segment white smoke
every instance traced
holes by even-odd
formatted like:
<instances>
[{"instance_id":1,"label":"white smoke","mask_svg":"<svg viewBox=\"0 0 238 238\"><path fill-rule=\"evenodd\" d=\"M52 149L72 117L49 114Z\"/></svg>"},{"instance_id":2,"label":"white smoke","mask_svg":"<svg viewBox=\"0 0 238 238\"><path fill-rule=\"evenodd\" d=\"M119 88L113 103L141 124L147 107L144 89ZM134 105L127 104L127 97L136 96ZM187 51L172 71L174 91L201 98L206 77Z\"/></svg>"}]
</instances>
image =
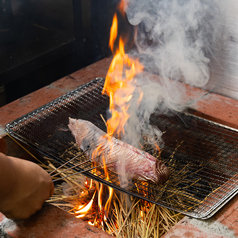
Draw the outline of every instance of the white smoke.
<instances>
[{"instance_id":1,"label":"white smoke","mask_svg":"<svg viewBox=\"0 0 238 238\"><path fill-rule=\"evenodd\" d=\"M138 147L139 139L138 135L147 135L152 142L155 137L160 139L162 132L149 125L149 119L151 114L156 111L163 113L169 110L181 111L187 106L184 102L185 92L185 87L180 82L198 87L202 87L209 81L210 75L209 62L213 53L213 49L217 42L219 30L219 5L217 0L127 0L128 6L126 10L126 14L129 22L137 28L137 33L135 43L138 51L132 53L140 58L140 61L144 64L146 71L160 75L160 79L156 81L151 80L149 74L144 73L138 77L138 86L144 93L143 99L140 105L137 104L137 93L136 91L130 109L130 117L125 128L125 136L123 140Z\"/></svg>"},{"instance_id":2,"label":"white smoke","mask_svg":"<svg viewBox=\"0 0 238 238\"><path fill-rule=\"evenodd\" d=\"M126 11L129 22L133 25L138 26L138 32L136 42L137 47L142 59L149 69L156 70L164 79L171 78L175 80L179 79L186 83L200 87L205 85L209 79L209 56L216 41L219 12L218 4L216 0L207 1L203 0L149 0L145 1L141 0L128 0L128 7Z\"/></svg>"}]
</instances>

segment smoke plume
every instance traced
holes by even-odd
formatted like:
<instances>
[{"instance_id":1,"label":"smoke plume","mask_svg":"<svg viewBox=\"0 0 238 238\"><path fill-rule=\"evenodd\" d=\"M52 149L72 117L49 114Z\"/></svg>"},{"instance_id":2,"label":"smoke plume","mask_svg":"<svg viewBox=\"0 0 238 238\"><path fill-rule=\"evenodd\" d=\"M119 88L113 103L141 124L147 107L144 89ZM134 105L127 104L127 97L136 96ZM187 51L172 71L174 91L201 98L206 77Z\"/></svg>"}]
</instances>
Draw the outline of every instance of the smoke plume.
<instances>
[{"instance_id":1,"label":"smoke plume","mask_svg":"<svg viewBox=\"0 0 238 238\"><path fill-rule=\"evenodd\" d=\"M156 138L160 138L162 134L159 130L149 125L149 119L151 114L156 111L165 114L168 110L181 111L187 106L184 102L185 92L185 88L180 82L198 87L203 87L208 81L210 77L209 63L213 53L213 49L217 41L219 30L218 24L219 10L219 3L215 0L146 0L127 0L126 14L129 22L136 27L137 33L135 39L137 50L130 54L137 56L144 65L147 72L151 72L160 75L160 80L153 80L145 73L137 77L138 87L144 94L143 99L139 106L137 103L137 92L134 93L133 101L129 109L130 115L123 140L135 146L139 143L138 135L146 135L153 143Z\"/></svg>"}]
</instances>

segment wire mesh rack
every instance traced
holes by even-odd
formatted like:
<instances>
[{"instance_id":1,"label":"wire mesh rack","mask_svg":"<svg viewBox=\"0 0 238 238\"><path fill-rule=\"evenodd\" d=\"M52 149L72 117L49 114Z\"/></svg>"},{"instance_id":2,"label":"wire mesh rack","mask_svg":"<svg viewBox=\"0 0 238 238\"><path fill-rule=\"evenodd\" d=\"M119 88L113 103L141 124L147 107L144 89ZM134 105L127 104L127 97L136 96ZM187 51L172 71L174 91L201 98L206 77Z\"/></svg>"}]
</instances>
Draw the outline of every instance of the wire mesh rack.
<instances>
[{"instance_id":1,"label":"wire mesh rack","mask_svg":"<svg viewBox=\"0 0 238 238\"><path fill-rule=\"evenodd\" d=\"M168 181L163 185L134 180L129 185L127 188L121 187L118 176L115 172L109 170L109 181L107 178L103 169L100 168L89 170L93 165L90 161L73 169L77 171L82 171L87 176L97 181L134 196L154 203L196 218L206 219L210 217L236 194L238 190L238 131L232 128L186 113L171 113L164 115L160 115L152 114L150 120L152 125L158 127L163 133L164 146L160 153L146 146L145 145L144 150L150 153L155 157L159 158L172 172ZM107 131L101 116L106 118L106 114L109 104L109 99L106 95L102 95L102 90L104 83L104 78L96 78L90 82L31 112L6 125L6 131L12 136L31 146L56 162L62 164L69 160L81 152L75 142L74 138L68 128L69 117L89 120L101 129ZM68 164L69 167L81 162L88 160L85 156L80 156L77 160Z\"/></svg>"}]
</instances>

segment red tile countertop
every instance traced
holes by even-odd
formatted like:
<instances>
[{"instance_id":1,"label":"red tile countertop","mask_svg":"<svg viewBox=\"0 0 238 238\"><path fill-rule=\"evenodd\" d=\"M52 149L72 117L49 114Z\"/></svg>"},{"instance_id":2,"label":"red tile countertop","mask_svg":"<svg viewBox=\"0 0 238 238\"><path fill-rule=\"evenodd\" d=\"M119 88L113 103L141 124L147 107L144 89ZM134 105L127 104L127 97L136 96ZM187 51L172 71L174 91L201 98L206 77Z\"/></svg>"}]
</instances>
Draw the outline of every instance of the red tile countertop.
<instances>
[{"instance_id":1,"label":"red tile countertop","mask_svg":"<svg viewBox=\"0 0 238 238\"><path fill-rule=\"evenodd\" d=\"M106 58L59 80L49 85L0 108L0 151L8 154L17 155L24 158L24 152L19 152L18 146L7 137L4 129L6 124L29 112L74 89L81 85L86 83L97 77L105 77L111 60L110 58ZM46 205L43 209L27 220L16 223L4 218L4 216L0 216L0 227L7 232L10 236L15 238L46 237L52 238L57 237L109 237L109 235L66 213L53 206ZM205 238L238 237L238 196L235 196L231 201L216 214L211 219L205 220L192 219L188 217L184 218L167 233L162 238L194 237ZM238 129L238 101L219 95L208 92L200 89L187 86L187 99L190 103L190 107L196 114L212 120Z\"/></svg>"},{"instance_id":2,"label":"red tile countertop","mask_svg":"<svg viewBox=\"0 0 238 238\"><path fill-rule=\"evenodd\" d=\"M12 238L68 238L110 238L112 237L101 230L96 228L77 218L61 210L54 206L46 204L42 209L28 219L20 221L14 221L6 218L0 213L0 228L7 234ZM2 237L1 232L0 233L0 237Z\"/></svg>"}]
</instances>

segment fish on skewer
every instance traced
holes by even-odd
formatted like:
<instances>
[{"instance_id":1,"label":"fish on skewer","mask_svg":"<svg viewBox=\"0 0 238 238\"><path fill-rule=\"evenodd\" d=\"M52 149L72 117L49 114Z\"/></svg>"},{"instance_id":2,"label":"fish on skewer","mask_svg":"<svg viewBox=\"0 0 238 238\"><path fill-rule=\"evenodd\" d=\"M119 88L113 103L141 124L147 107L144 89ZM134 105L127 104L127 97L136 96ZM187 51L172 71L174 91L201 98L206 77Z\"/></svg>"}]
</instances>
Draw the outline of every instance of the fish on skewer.
<instances>
[{"instance_id":1,"label":"fish on skewer","mask_svg":"<svg viewBox=\"0 0 238 238\"><path fill-rule=\"evenodd\" d=\"M102 165L104 163L107 164L108 169L112 170L120 175L125 175L132 179L136 179L144 181L150 181L156 183L163 183L167 181L171 173L169 169L159 160L154 157L148 153L108 135L103 131L90 122L85 120L69 118L69 124L68 126L76 141L81 150L86 151L86 154L92 161Z\"/></svg>"}]
</instances>

